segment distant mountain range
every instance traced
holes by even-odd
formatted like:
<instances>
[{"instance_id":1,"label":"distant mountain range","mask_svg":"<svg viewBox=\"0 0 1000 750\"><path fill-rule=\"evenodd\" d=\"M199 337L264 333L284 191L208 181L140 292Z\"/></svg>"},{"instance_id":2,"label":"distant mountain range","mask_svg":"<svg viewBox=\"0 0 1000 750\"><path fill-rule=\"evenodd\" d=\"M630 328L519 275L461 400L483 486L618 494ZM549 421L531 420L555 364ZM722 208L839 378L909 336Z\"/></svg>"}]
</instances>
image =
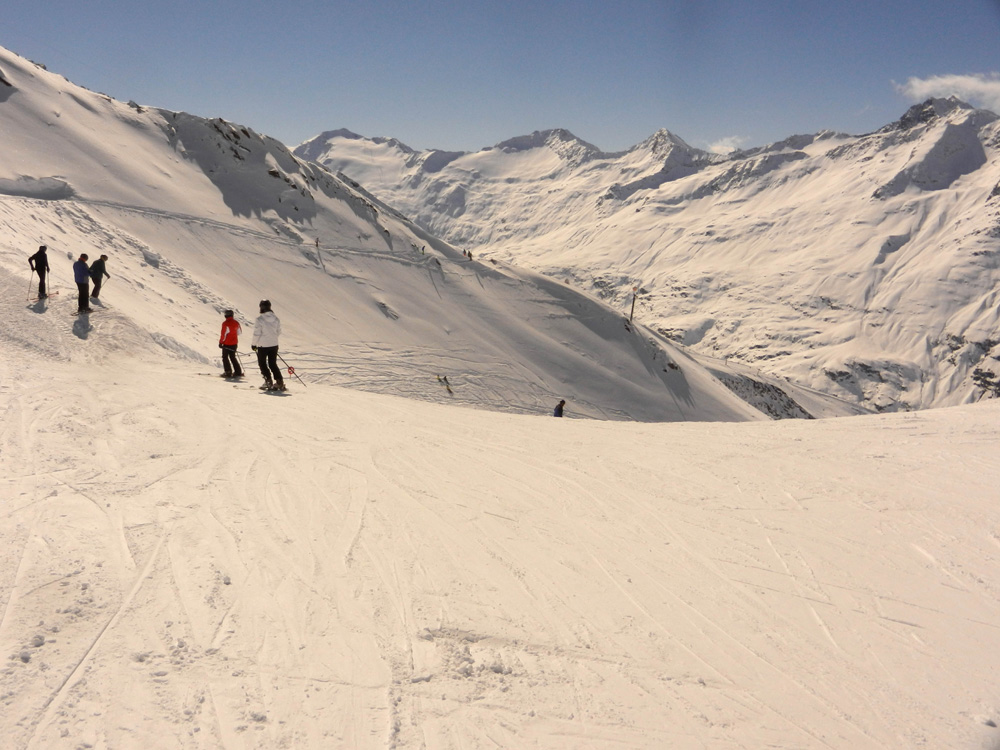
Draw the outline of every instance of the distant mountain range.
<instances>
[{"instance_id":1,"label":"distant mountain range","mask_svg":"<svg viewBox=\"0 0 1000 750\"><path fill-rule=\"evenodd\" d=\"M1000 126L996 115L951 98L925 101L875 133L862 135L822 132L724 156L695 149L665 129L625 152L607 153L563 130L539 131L475 152L417 151L392 138L366 138L346 130L328 131L295 148L294 154L344 174L410 217L417 225L475 254L515 262L594 292L624 311L637 289L636 317L669 337L707 355L735 361L880 410L893 411L963 403L996 394L1000 360Z\"/></svg>"}]
</instances>

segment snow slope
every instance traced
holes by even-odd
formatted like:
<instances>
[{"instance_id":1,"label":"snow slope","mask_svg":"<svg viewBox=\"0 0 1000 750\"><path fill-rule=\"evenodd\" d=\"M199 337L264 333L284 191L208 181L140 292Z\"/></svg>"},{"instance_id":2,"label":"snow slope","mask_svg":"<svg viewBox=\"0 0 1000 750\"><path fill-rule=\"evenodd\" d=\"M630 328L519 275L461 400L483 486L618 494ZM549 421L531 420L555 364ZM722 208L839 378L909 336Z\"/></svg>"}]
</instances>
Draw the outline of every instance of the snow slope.
<instances>
[{"instance_id":1,"label":"snow slope","mask_svg":"<svg viewBox=\"0 0 1000 750\"><path fill-rule=\"evenodd\" d=\"M621 315L560 283L493 263L470 262L324 171L293 161L279 145L234 125L119 104L78 88L3 52L0 89L3 195L0 199L0 642L0 735L10 748L817 748L998 747L1000 714L1000 523L996 507L1000 413L997 402L930 411L824 420L767 420L719 382L741 372L661 342L653 332L625 330ZM270 295L286 329L282 348L306 378L279 396L219 379L216 343L223 308L233 306L245 324L262 295ZM110 254L103 310L75 318L68 263L79 252ZM59 297L32 303L25 257L46 241ZM554 419L546 416L553 396L573 389L569 414L607 419ZM836 411L835 401L788 387L810 412ZM664 423L612 421L656 409ZM454 372L451 395L435 379Z\"/></svg>"},{"instance_id":2,"label":"snow slope","mask_svg":"<svg viewBox=\"0 0 1000 750\"><path fill-rule=\"evenodd\" d=\"M997 747L1000 716L1000 523L996 506L1000 409L996 403L904 414L807 421L655 424L570 420L467 409L317 384L278 397L198 376L160 350L121 351L108 334L121 324L111 312L95 318L87 341L67 333L47 338L62 358L5 343L0 375L2 512L0 730L11 748L826 748ZM47 315L53 329L70 326L62 316Z\"/></svg>"},{"instance_id":3,"label":"snow slope","mask_svg":"<svg viewBox=\"0 0 1000 750\"><path fill-rule=\"evenodd\" d=\"M298 154L343 171L435 233L480 255L512 260L593 290L622 307L631 303L633 287L641 287L637 315L646 324L711 356L736 359L750 366L880 410L891 411L961 403L982 397L975 370L983 370L996 396L1000 333L1000 122L994 113L973 109L956 100L930 100L878 132L858 137L832 133L790 137L787 141L724 158L698 151L665 130L622 154L606 154L563 131L547 131L468 154L415 152L391 139L368 140L341 130L324 133L295 149Z\"/></svg>"}]
</instances>

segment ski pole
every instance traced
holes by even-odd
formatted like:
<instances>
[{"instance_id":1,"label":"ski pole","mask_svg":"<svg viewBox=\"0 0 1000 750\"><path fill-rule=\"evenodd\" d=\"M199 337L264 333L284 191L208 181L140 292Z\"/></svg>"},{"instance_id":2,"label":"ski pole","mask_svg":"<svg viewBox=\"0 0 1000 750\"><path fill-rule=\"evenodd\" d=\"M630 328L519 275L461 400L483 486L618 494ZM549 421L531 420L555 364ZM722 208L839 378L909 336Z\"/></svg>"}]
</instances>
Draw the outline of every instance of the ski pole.
<instances>
[{"instance_id":1,"label":"ski pole","mask_svg":"<svg viewBox=\"0 0 1000 750\"><path fill-rule=\"evenodd\" d=\"M294 368L288 365L288 364L278 353L278 357L286 367L289 374L295 376L299 381L301 383L305 386L304 382L295 372Z\"/></svg>"},{"instance_id":2,"label":"ski pole","mask_svg":"<svg viewBox=\"0 0 1000 750\"><path fill-rule=\"evenodd\" d=\"M29 277L29 283L27 293L27 300L30 301L31 297L31 288L33 281L33 277L35 273L35 269L32 267L31 274Z\"/></svg>"}]
</instances>

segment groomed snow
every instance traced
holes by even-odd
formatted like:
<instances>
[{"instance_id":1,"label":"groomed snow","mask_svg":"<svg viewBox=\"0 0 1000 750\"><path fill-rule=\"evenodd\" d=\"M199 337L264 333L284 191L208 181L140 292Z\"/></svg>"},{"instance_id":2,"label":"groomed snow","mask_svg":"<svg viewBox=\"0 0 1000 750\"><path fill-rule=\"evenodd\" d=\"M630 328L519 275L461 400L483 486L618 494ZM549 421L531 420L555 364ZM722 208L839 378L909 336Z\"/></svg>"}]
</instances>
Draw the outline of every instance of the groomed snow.
<instances>
[{"instance_id":1,"label":"groomed snow","mask_svg":"<svg viewBox=\"0 0 1000 750\"><path fill-rule=\"evenodd\" d=\"M762 748L995 747L1000 709L1000 528L996 507L1000 410L995 403L903 415L735 424L633 424L501 414L313 384L277 397L193 373L164 357L108 352L102 362L68 363L24 356L4 357L0 391L3 494L0 555L3 734L9 747L224 748ZM109 313L93 319L92 344L116 324Z\"/></svg>"}]
</instances>

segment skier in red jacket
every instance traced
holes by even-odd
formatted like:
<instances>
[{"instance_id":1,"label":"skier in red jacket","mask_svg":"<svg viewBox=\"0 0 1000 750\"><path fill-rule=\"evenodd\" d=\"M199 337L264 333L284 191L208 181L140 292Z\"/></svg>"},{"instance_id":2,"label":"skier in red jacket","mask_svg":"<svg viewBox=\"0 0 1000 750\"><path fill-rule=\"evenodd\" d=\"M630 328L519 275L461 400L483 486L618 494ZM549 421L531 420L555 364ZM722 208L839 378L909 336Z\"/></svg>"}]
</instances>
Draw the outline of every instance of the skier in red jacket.
<instances>
[{"instance_id":1,"label":"skier in red jacket","mask_svg":"<svg viewBox=\"0 0 1000 750\"><path fill-rule=\"evenodd\" d=\"M237 356L238 336L242 332L240 324L236 321L232 310L225 310L225 320L222 325L219 345L222 352L224 371L222 377L229 378L235 377L240 378L244 374Z\"/></svg>"}]
</instances>

